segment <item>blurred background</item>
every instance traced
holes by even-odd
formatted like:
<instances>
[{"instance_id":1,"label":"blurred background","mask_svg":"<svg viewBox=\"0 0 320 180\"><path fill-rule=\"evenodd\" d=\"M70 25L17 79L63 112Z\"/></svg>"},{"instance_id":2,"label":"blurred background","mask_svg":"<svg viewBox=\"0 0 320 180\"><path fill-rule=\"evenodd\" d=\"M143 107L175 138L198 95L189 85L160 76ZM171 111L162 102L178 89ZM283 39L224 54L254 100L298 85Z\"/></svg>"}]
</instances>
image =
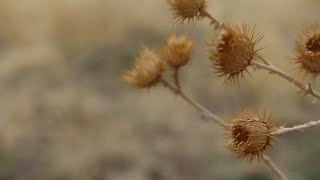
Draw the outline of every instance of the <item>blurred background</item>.
<instances>
[{"instance_id":1,"label":"blurred background","mask_svg":"<svg viewBox=\"0 0 320 180\"><path fill-rule=\"evenodd\" d=\"M242 81L240 87L222 87L222 81L215 78L209 65L207 44L212 37L212 28L207 20L182 25L174 23L165 0L33 0L0 0L0 163L0 179L7 180L43 179L54 180L207 180L266 180L277 179L263 163L248 163L237 159L230 153L225 150L224 132L214 124L203 120L198 112L180 99L161 87L148 90L134 90L121 81L120 75L130 68L137 53L142 46L159 47L167 36L174 32L187 34L194 42L193 59L182 71L182 84L186 91L205 106L223 118L228 119L245 109L267 107L278 125L291 125L319 119L319 103L315 103L312 98L300 95L292 85L276 76L262 71L250 70L252 77L247 76L247 81ZM209 0L209 11L218 19L230 18L233 22L240 23L244 21L250 24L256 24L256 32L264 34L264 39L259 46L264 48L262 54L276 65L293 75L297 75L290 61L294 55L294 45L297 34L310 24L319 22L320 18L319 12L320 0L271 0L267 1L247 0ZM285 135L278 139L268 153L279 167L293 180L313 180L320 179L320 160L319 127L303 132L298 132ZM314 87L320 89L319 82L313 81Z\"/></svg>"}]
</instances>

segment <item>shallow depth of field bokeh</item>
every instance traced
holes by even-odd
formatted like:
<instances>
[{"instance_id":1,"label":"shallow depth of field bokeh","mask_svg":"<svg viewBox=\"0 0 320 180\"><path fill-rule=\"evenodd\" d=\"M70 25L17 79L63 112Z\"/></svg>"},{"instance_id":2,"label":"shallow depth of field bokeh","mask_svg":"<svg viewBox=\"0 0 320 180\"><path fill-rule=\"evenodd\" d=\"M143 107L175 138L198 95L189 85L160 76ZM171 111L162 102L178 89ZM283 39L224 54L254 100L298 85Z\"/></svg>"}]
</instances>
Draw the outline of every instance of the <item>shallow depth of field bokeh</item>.
<instances>
[{"instance_id":1,"label":"shallow depth of field bokeh","mask_svg":"<svg viewBox=\"0 0 320 180\"><path fill-rule=\"evenodd\" d=\"M292 85L276 76L265 72L250 69L252 77L247 76L247 81L241 81L241 87L222 87L222 81L215 78L209 65L207 44L213 36L207 20L182 25L174 23L164 0L62 0L1 0L0 5L0 165L0 179L12 179L87 180L91 179L108 180L206 180L218 179L233 180L266 180L277 179L267 167L257 163L250 164L237 159L224 148L225 143L223 131L214 124L203 120L200 114L186 103L160 86L149 90L134 90L121 81L120 75L131 66L138 51L143 46L158 47L171 32L184 33L194 42L193 59L182 71L182 82L184 89L197 100L221 117L228 119L245 109L252 108L267 107L279 125L291 125L319 119L319 103L314 103L312 98L300 95ZM320 2L316 0L271 0L267 1L247 0L209 0L210 12L218 19L228 18L237 23L244 21L250 24L256 24L256 31L264 35L264 39L259 45L265 49L261 53L276 65L294 75L296 71L290 61L294 55L294 44L297 34L310 24L320 22L319 8ZM320 160L319 127L305 131L287 134L280 138L269 152L270 156L292 180L314 180L320 178ZM314 87L320 90L319 81L314 81Z\"/></svg>"}]
</instances>

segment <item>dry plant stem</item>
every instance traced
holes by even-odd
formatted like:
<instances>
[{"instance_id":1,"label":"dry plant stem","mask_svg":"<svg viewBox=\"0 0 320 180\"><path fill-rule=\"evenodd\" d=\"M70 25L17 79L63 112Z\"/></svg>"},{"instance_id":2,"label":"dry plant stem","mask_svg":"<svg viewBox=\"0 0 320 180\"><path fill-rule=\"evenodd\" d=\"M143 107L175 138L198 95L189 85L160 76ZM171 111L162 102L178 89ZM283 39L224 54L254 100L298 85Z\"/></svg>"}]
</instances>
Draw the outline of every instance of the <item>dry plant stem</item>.
<instances>
[{"instance_id":1,"label":"dry plant stem","mask_svg":"<svg viewBox=\"0 0 320 180\"><path fill-rule=\"evenodd\" d=\"M174 72L173 76L174 82L176 86L180 91L181 89L179 78L179 70L177 67L175 70L174 68Z\"/></svg>"},{"instance_id":2,"label":"dry plant stem","mask_svg":"<svg viewBox=\"0 0 320 180\"><path fill-rule=\"evenodd\" d=\"M227 124L224 123L222 119L215 115L207 109L198 103L196 102L188 96L180 89L177 88L173 86L163 79L161 79L161 83L167 88L171 90L174 94L179 96L184 100L197 109L202 113L208 118L212 120L216 123L220 125L220 126L227 127Z\"/></svg>"},{"instance_id":3,"label":"dry plant stem","mask_svg":"<svg viewBox=\"0 0 320 180\"><path fill-rule=\"evenodd\" d=\"M251 62L251 65L253 65L261 69L262 69L266 70L270 72L278 75L290 82L292 83L303 91L305 95L309 94L320 100L320 94L316 91L312 89L311 84L306 85L292 77L288 75L282 71L270 64L271 65L267 65L256 62Z\"/></svg>"},{"instance_id":4,"label":"dry plant stem","mask_svg":"<svg viewBox=\"0 0 320 180\"><path fill-rule=\"evenodd\" d=\"M286 128L284 127L277 130L271 133L273 135L278 135L294 131L302 131L302 130L316 126L320 126L320 120L316 121L312 121L304 124L291 127Z\"/></svg>"},{"instance_id":5,"label":"dry plant stem","mask_svg":"<svg viewBox=\"0 0 320 180\"><path fill-rule=\"evenodd\" d=\"M215 19L209 12L205 11L201 13L203 14L202 15L205 17L206 17L211 21L210 24L214 24L215 28L219 28L220 26L220 22Z\"/></svg>"},{"instance_id":6,"label":"dry plant stem","mask_svg":"<svg viewBox=\"0 0 320 180\"><path fill-rule=\"evenodd\" d=\"M272 161L267 155L263 154L263 156L262 156L264 161L267 165L271 167L271 168L276 174L280 179L285 180L289 180L284 174Z\"/></svg>"},{"instance_id":7,"label":"dry plant stem","mask_svg":"<svg viewBox=\"0 0 320 180\"><path fill-rule=\"evenodd\" d=\"M287 80L295 85L301 89L305 91L309 88L302 83L296 80L292 77L283 72L277 68L271 65L267 65L256 62L251 62L251 65L253 65L257 67L258 68L263 69L276 74Z\"/></svg>"},{"instance_id":8,"label":"dry plant stem","mask_svg":"<svg viewBox=\"0 0 320 180\"><path fill-rule=\"evenodd\" d=\"M268 60L264 58L260 55L258 55L258 59L262 61L264 64L268 65L272 65Z\"/></svg>"}]
</instances>

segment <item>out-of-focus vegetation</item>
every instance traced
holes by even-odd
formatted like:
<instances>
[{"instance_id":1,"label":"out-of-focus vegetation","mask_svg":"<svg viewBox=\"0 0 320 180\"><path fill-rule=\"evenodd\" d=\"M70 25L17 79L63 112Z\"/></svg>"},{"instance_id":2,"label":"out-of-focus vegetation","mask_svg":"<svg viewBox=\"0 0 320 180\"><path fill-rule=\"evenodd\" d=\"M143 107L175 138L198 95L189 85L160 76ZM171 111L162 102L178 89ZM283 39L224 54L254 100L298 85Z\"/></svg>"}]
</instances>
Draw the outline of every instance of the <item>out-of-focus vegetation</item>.
<instances>
[{"instance_id":1,"label":"out-of-focus vegetation","mask_svg":"<svg viewBox=\"0 0 320 180\"><path fill-rule=\"evenodd\" d=\"M299 95L291 85L277 77L273 77L263 72L251 71L254 78L248 78L248 82L242 82L241 87L231 88L221 87L222 81L215 79L208 64L206 44L211 36L208 22L204 21L184 25L174 24L164 0L151 1L147 0L136 1L126 0L1 0L0 5L0 171L0 179L43 179L62 180L77 179L148 180L241 179L245 180L262 179L274 179L268 168L255 163L251 166L239 161L224 149L223 132L210 123L202 120L200 115L193 109L161 87L142 92L131 89L119 80L120 74L130 66L138 50L144 45L157 47L170 32L185 32L195 43L192 63L182 70L183 84L189 93L217 114L226 119L246 108L269 106L275 120L282 124L290 124L319 119L319 104L313 104L311 98ZM310 24L320 20L319 9L320 3L315 0L271 0L267 1L245 0L241 1L227 0L211 0L209 4L214 15L218 18L230 17L235 22L246 21L257 26L257 31L263 33L265 37L261 44L265 49L261 52L275 64L294 74L290 64L290 56L293 56L294 40L298 32ZM271 153L272 159L294 179L320 179L320 146L318 142L319 128L307 132L287 135L280 139Z\"/></svg>"}]
</instances>

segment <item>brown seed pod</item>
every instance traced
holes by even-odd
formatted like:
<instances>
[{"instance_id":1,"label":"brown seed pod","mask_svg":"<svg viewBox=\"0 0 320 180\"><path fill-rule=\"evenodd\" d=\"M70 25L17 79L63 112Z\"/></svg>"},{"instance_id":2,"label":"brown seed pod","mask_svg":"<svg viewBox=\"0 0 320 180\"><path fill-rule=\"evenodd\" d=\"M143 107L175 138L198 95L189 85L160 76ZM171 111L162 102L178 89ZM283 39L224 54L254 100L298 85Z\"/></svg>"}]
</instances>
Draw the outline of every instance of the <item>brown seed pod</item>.
<instances>
[{"instance_id":1,"label":"brown seed pod","mask_svg":"<svg viewBox=\"0 0 320 180\"><path fill-rule=\"evenodd\" d=\"M257 52L262 49L256 49L257 43L262 39L262 35L255 35L254 28L250 28L247 24L243 24L240 26L231 24L231 23L227 21L223 23L225 28L215 31L217 36L209 45L210 53L209 57L212 63L214 69L217 74L217 77L224 77L224 84L228 85L232 83L239 82L239 75L244 77L243 73L248 71L247 69L250 65L251 61L255 59L257 55Z\"/></svg>"},{"instance_id":2,"label":"brown seed pod","mask_svg":"<svg viewBox=\"0 0 320 180\"><path fill-rule=\"evenodd\" d=\"M159 55L152 50L148 48L144 48L140 53L136 59L135 62L134 67L129 71L123 75L123 79L129 84L134 87L139 88L147 88L151 87L155 85L159 82L162 73L164 69L164 65L159 56Z\"/></svg>"},{"instance_id":3,"label":"brown seed pod","mask_svg":"<svg viewBox=\"0 0 320 180\"><path fill-rule=\"evenodd\" d=\"M162 55L163 59L167 62L168 65L175 69L177 69L183 66L189 62L191 54L192 42L185 36L181 36L171 35L166 41L165 45L162 49Z\"/></svg>"},{"instance_id":4,"label":"brown seed pod","mask_svg":"<svg viewBox=\"0 0 320 180\"><path fill-rule=\"evenodd\" d=\"M298 65L299 73L305 78L309 76L313 77L311 78L316 78L320 73L320 26L318 25L313 25L309 27L301 34L296 42L296 57L294 58L294 62Z\"/></svg>"},{"instance_id":5,"label":"brown seed pod","mask_svg":"<svg viewBox=\"0 0 320 180\"><path fill-rule=\"evenodd\" d=\"M271 146L273 139L272 135L270 133L274 131L275 127L270 119L270 115L265 112L259 115L255 115L249 112L243 112L238 118L232 119L229 125L226 129L228 142L227 147L230 151L236 154L236 156L242 159L247 159L250 161L254 160L255 158L260 159L260 158L269 146Z\"/></svg>"},{"instance_id":6,"label":"brown seed pod","mask_svg":"<svg viewBox=\"0 0 320 180\"><path fill-rule=\"evenodd\" d=\"M204 17L204 13L206 8L207 8L207 1L205 0L167 0L168 4L169 4L172 11L174 15L174 19L175 19L182 22L188 21L196 19L200 19Z\"/></svg>"}]
</instances>

